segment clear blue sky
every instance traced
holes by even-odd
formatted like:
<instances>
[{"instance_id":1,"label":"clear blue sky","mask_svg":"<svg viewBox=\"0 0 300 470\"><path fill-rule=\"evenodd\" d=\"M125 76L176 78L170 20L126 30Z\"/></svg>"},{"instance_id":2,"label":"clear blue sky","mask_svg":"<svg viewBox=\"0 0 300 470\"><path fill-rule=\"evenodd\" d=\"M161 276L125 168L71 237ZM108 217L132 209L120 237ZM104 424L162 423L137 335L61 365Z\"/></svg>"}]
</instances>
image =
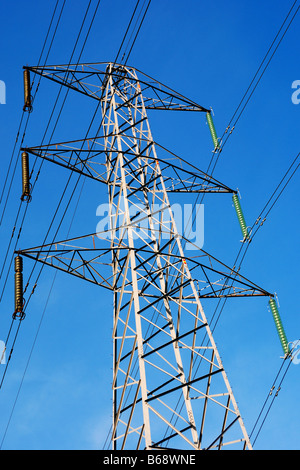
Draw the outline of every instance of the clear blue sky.
<instances>
[{"instance_id":1,"label":"clear blue sky","mask_svg":"<svg viewBox=\"0 0 300 470\"><path fill-rule=\"evenodd\" d=\"M112 331L112 299L106 291L58 272L45 313L45 307L55 270L44 269L20 330L0 394L0 441L3 449L102 449L111 423ZM267 0L241 1L153 0L130 58L130 64L202 105L213 108L218 135L224 131L293 2ZM292 82L300 79L299 62L300 12L276 52L221 155L214 176L229 186L240 190L245 217L249 225L253 223L299 151L300 106L292 103ZM215 338L247 429L250 433L282 362L282 349L265 299L234 300L227 302L215 332ZM300 325L298 301L299 264L299 173L296 173L251 244L240 271L255 283L278 295L281 315L288 339L292 341L300 339ZM23 96L22 66L37 64L56 0L18 0L1 4L1 58L0 79L6 83L6 104L0 105L1 172L0 177L1 192L12 153L22 112ZM299 449L300 415L299 405L300 365L292 364L256 442L255 449ZM205 171L211 156L209 133L202 114L172 116L152 113L149 117L155 140ZM136 1L102 0L82 57L82 62L114 61ZM18 248L41 245L67 178L66 171L51 164L44 164L24 224ZM231 266L240 248L240 233L230 196L211 196L205 200L205 234L204 249ZM52 64L68 64L88 0L68 0L47 63ZM71 93L51 142L84 138L93 108L86 100ZM74 236L94 232L97 224L96 209L106 198L105 190L92 181L86 181L69 236ZM57 90L54 83L42 81L27 128L24 145L32 146L41 144ZM18 164L0 230L2 264L6 253L21 195L20 168ZM11 268L0 306L0 339L5 341L14 307L13 272ZM75 204L75 199L57 239L65 238ZM24 279L31 270L32 262L24 259ZM53 120L43 143L48 143L53 129ZM7 273L5 269L0 280L1 293ZM74 56L76 62L82 43L82 37Z\"/></svg>"}]
</instances>

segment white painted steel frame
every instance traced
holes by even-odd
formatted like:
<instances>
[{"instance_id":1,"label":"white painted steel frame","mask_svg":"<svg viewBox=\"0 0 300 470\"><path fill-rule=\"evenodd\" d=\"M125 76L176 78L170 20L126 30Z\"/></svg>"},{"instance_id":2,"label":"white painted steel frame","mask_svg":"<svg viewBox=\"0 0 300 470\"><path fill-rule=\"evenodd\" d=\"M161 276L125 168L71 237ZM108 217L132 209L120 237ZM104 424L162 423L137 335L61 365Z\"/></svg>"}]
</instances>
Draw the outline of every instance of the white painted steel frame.
<instances>
[{"instance_id":1,"label":"white painted steel frame","mask_svg":"<svg viewBox=\"0 0 300 470\"><path fill-rule=\"evenodd\" d=\"M172 250L177 250L184 260L184 255L158 162L147 161L147 155L139 157L140 138L149 142L149 152L156 157L156 152L137 76L134 71L125 69L126 73L122 82L115 86L115 78L111 70L108 78L106 94L102 106L104 120L103 125L107 138L108 166L111 148L116 138L119 155L109 183L109 202L111 208L115 207L115 215L111 214L111 231L118 227L118 220L123 218L121 225L127 226L128 252L125 272L120 274L125 280L130 270L131 289L129 304L123 289L115 293L114 318L114 418L112 438L114 448L126 448L128 431L136 434L136 445L133 440L128 442L129 449L144 441L143 448L150 449L168 441L175 442L175 447L202 448L204 426L208 401L212 401L223 414L220 428L214 430L217 446L223 447L228 414L233 415L240 432L239 438L249 449L251 445L209 327L186 261L183 261L180 269L173 263ZM154 255L150 268L158 280L151 279L152 287L160 292L162 313L157 312L169 326L165 329L156 324L152 317L146 317L147 306L141 311L141 285L147 280L137 267L140 263L137 259L138 247L149 246L150 242ZM169 265L164 267L160 252L160 232L153 227L163 220L164 208L168 211L170 223ZM140 232L137 238L134 224L131 218L129 204L143 202L150 227L150 237ZM196 356L208 362L210 370L206 375L206 393L194 386L193 365ZM133 178L138 179L141 186L140 194L128 192L132 173L127 171L124 154L128 149L137 155L136 171ZM221 373L224 383L221 396L227 396L226 405L218 402L216 397L208 393L216 371ZM203 326L213 353L212 360L197 351L197 335ZM168 278L173 275L172 284L179 281L179 301L174 301L168 291ZM147 186L148 173L154 174L164 189L162 194ZM201 433L198 427L194 410L204 396L206 405L201 416ZM132 353L127 368L120 367L128 351L132 351L138 365L135 376L132 371ZM192 290L194 309L185 305L184 296L187 286ZM162 205L161 212L153 218L150 206L158 199ZM122 136L120 129L125 123L132 132L132 136ZM185 365L182 356L183 347L189 351L190 359ZM155 334L147 339L147 323L155 329ZM180 413L175 411L178 400L184 401ZM164 336L157 347L153 337ZM174 318L174 306L178 309L177 325ZM116 187L113 183L121 177L121 186ZM114 258L119 259L118 249L113 249ZM182 311L191 318L187 321L182 318ZM135 387L136 391L133 401L129 396ZM159 433L156 427L164 427L164 434ZM129 411L129 417L122 420L122 415ZM162 395L173 398L164 402ZM124 407L126 396L131 404ZM121 398L117 395L121 383ZM190 331L185 329L192 322L192 327ZM188 282L184 288L183 275ZM164 376L172 379L161 382ZM159 379L153 379L158 370ZM116 263L115 277L119 273ZM113 242L116 245L116 236L112 236ZM124 232L118 240L123 240ZM169 381L173 386L168 389ZM182 421L186 424L182 430ZM212 438L210 445L215 445ZM125 315L121 316L122 308ZM124 346L129 341L129 347ZM146 347L151 349L146 353Z\"/></svg>"},{"instance_id":2,"label":"white painted steel frame","mask_svg":"<svg viewBox=\"0 0 300 470\"><path fill-rule=\"evenodd\" d=\"M185 255L171 208L168 193L172 187L166 184L172 166L165 167L157 152L145 109L153 109L155 101L153 97L145 105L143 91L149 88L144 80L141 84L134 68L106 64L106 74L96 89L102 112L102 132L101 137L84 140L81 152L69 143L59 144L56 149L30 147L31 153L107 184L110 210L110 226L106 233L93 234L20 251L23 255L112 290L114 296L113 319L113 418L111 440L113 449L154 449L161 448L190 449L221 449L225 447L251 449L251 445L203 308L199 298L248 295L252 296L269 294L230 269L225 275L218 261L200 249L201 256L206 265ZM159 110L163 104L168 109L205 110L185 100L181 104L179 95L168 95L167 102L160 101ZM201 192L233 192L228 188L213 180L206 180ZM72 88L76 85L81 93L94 94L75 76L77 72L71 70ZM193 184L187 184L175 168L182 192L193 192ZM88 147L91 141L102 146L98 153ZM195 267L199 267L201 277L195 278ZM101 172L95 170L94 162L101 165ZM216 279L210 281L210 274L216 274ZM101 162L93 158L101 154ZM174 106L174 96L180 101ZM147 227L140 224L147 220ZM132 208L139 210L136 215Z\"/></svg>"}]
</instances>

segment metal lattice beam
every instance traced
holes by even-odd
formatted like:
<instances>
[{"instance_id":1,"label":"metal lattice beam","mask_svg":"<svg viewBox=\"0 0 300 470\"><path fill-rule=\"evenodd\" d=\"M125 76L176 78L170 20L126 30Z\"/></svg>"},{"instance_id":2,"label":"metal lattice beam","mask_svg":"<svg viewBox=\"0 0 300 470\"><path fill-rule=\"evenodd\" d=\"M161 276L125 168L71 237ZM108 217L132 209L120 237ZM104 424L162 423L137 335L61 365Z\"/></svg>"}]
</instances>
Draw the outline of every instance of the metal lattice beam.
<instances>
[{"instance_id":1,"label":"metal lattice beam","mask_svg":"<svg viewBox=\"0 0 300 470\"><path fill-rule=\"evenodd\" d=\"M164 181L166 191L174 193L235 193L237 192L156 143L155 146L158 150L158 154L154 157L152 144L145 138L139 138L138 145L138 153L130 146L122 150L124 162L124 170L133 177L129 183L130 190L140 189L139 170L138 158L145 157L144 164L148 166L147 177L144 183L148 188L154 184L160 184L159 178L156 171L156 165L160 165L161 169L165 176ZM116 146L116 135L113 134L109 136L114 142L108 154L106 147L107 136L101 136L75 141L55 143L37 147L25 147L21 149L29 154L64 167L100 182L107 184L111 176L107 169L107 160L109 160L111 172L116 164L120 151ZM127 133L122 131L120 138L126 144ZM119 175L115 185L122 184ZM162 191L161 187L157 185L156 192Z\"/></svg>"},{"instance_id":2,"label":"metal lattice beam","mask_svg":"<svg viewBox=\"0 0 300 470\"><path fill-rule=\"evenodd\" d=\"M136 268L140 280L143 285L140 290L140 295L146 296L153 285L160 291L154 295L149 293L149 298L153 297L153 303L158 302L163 294L157 284L157 278L162 274L169 277L169 287L168 296L173 291L175 299L179 297L174 294L190 281L188 277L182 271L182 266L188 265L192 280L195 284L199 298L211 298L261 296L272 296L272 294L257 285L200 248L197 256L193 257L181 256L172 252L175 242L162 240L162 244L155 246L153 242L133 249L137 263ZM90 282L114 291L121 289L123 285L127 286L131 284L131 280L123 277L130 247L120 240L112 244L108 240L112 238L111 229L101 233L96 233L26 249L18 250L19 254ZM113 276L111 269L115 262L118 266L116 268L117 275ZM117 227L116 231L124 233L128 226ZM139 218L131 226L136 229L140 223ZM155 263L158 257L160 258L160 268L155 267Z\"/></svg>"},{"instance_id":3,"label":"metal lattice beam","mask_svg":"<svg viewBox=\"0 0 300 470\"><path fill-rule=\"evenodd\" d=\"M104 95L107 91L107 84L112 77L114 84L114 89L109 92L121 96L122 101L118 103L118 109L122 108L133 108L140 105L135 103L136 99L142 91L143 95L143 105L146 109L209 112L211 111L198 104L159 82L155 79L139 71L139 78L137 78L136 69L127 66L126 68L119 64L101 62L97 63L90 63L71 65L64 65L40 66L34 67L26 66L25 69L65 86L73 90L84 94L96 100L102 100ZM123 86L125 77L137 86L127 91Z\"/></svg>"}]
</instances>

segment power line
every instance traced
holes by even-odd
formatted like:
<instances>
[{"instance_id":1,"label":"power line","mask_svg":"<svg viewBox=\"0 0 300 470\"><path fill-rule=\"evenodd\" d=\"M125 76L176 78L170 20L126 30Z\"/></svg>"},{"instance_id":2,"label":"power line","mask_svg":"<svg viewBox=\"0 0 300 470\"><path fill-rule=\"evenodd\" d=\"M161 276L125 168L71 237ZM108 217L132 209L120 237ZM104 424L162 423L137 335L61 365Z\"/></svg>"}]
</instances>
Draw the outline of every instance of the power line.
<instances>
[{"instance_id":1,"label":"power line","mask_svg":"<svg viewBox=\"0 0 300 470\"><path fill-rule=\"evenodd\" d=\"M23 110L16 138L9 165L7 173L3 187L0 199L0 205L2 201L2 200L5 190L9 174L11 167L16 146L21 128L22 123L25 111ZM39 64L40 62L43 54L48 38L52 25L55 15L59 0L57 0L52 16L48 29L40 55L38 62ZM29 112L28 119L30 114Z\"/></svg>"},{"instance_id":2,"label":"power line","mask_svg":"<svg viewBox=\"0 0 300 470\"><path fill-rule=\"evenodd\" d=\"M261 424L253 441L253 446L254 446L257 439L267 418L274 403L275 398L277 397L280 390L282 386L282 384L286 377L286 375L292 363L292 361L290 360L286 369L277 387L277 389L274 394L275 387L276 389L275 384L278 377L284 364L284 362L282 365L279 370L268 395L263 405L259 415L254 426L252 430L251 435L253 434L254 430L257 425L265 407L271 395L273 395L273 397L269 406L265 414Z\"/></svg>"},{"instance_id":3,"label":"power line","mask_svg":"<svg viewBox=\"0 0 300 470\"><path fill-rule=\"evenodd\" d=\"M132 22L139 4L140 0L137 0L137 1L136 5L132 14L126 30L122 40L118 51L115 59L115 63L116 63L121 52L123 45L125 41L130 28Z\"/></svg>"},{"instance_id":4,"label":"power line","mask_svg":"<svg viewBox=\"0 0 300 470\"><path fill-rule=\"evenodd\" d=\"M131 54L133 48L136 41L141 28L145 18L151 2L151 0L149 0L146 8L143 15L142 20L141 20L135 36L125 60L125 64L127 63ZM146 1L146 0L145 1L143 6L145 5Z\"/></svg>"},{"instance_id":5,"label":"power line","mask_svg":"<svg viewBox=\"0 0 300 470\"><path fill-rule=\"evenodd\" d=\"M217 153L217 157L214 163L211 175L212 175L214 171L221 152L224 147L246 108L254 93L257 87L264 75L270 63L289 29L297 14L299 10L300 4L297 8L283 33L270 57L258 78L251 92L246 100L247 95L251 88L258 74L268 57L280 33L292 12L298 0L295 0L293 4L280 27L273 41L264 57L259 66L254 76L242 98L221 138L220 139L221 143L219 152ZM233 126L229 134L228 131L233 120L245 99L246 99L245 103L242 108L234 122ZM213 156L208 167L207 174L212 163L214 155ZM222 140L226 133L227 136L223 144Z\"/></svg>"},{"instance_id":6,"label":"power line","mask_svg":"<svg viewBox=\"0 0 300 470\"><path fill-rule=\"evenodd\" d=\"M278 48L286 34L292 23L300 7L300 4L292 17L272 54L259 77L256 83L234 123L232 130L228 133L231 124L238 111L242 105L255 80L268 57L272 49L284 26L292 12L298 0L295 0L284 20L281 25L276 35L268 49L255 74L233 114L223 134L220 139L221 144L210 175L212 177L216 167L220 154L232 133L233 128L234 128L244 112L246 107L253 95L257 87L268 67ZM206 173L209 174L209 171L215 157L215 153L213 153L208 166ZM198 193L194 206L196 206L199 197ZM222 144L223 137L227 134L226 140ZM202 203L205 196L203 193L200 203Z\"/></svg>"},{"instance_id":7,"label":"power line","mask_svg":"<svg viewBox=\"0 0 300 470\"><path fill-rule=\"evenodd\" d=\"M68 185L68 182L65 188L65 190L62 196L59 204L56 209L55 213L49 228L46 235L45 239L45 241L48 234L53 223L62 199ZM74 48L73 49L72 56L73 56L82 28L84 22L89 8L91 3L91 1L90 1L87 9L86 14L81 27L79 35L77 37L76 43ZM87 36L90 34L91 26L95 18L95 15L98 9L101 0L98 0L98 1L94 15L88 31ZM20 325L22 320L19 320L19 325L13 342L13 346L15 344L16 338L19 332ZM79 62L81 56L86 43L87 37L86 38L82 47L80 55L78 61ZM4 372L4 376L5 376L10 360L11 355L10 353L9 359L6 365L6 367ZM23 217L22 224L23 224L26 212L25 210L25 213ZM30 276L32 275L34 268L33 269ZM60 226L62 222L62 220L61 219ZM16 320L12 320L12 324L14 321ZM73 193L73 195L75 190L74 188ZM29 206L26 206L26 210L27 208ZM3 378L2 381L1 386L3 382ZM33 291L30 296L31 297Z\"/></svg>"},{"instance_id":8,"label":"power line","mask_svg":"<svg viewBox=\"0 0 300 470\"><path fill-rule=\"evenodd\" d=\"M2 201L8 179L9 173L12 165L17 142L18 140L25 112L23 109L21 119L15 142L12 153L9 166L5 180L0 200L0 205ZM18 158L17 157L13 170L13 174L12 174L4 206L1 216L0 221L0 226L2 223L9 197L18 162ZM52 36L46 57L44 61L44 65L45 65L52 47L53 43L61 18L65 5L65 0L64 0L56 25L55 29ZM38 62L40 64L45 48L55 15L59 0L57 0L48 29L44 42L40 56ZM27 119L25 125L20 146L21 147L24 140L31 113L28 113ZM36 90L34 94L33 99L34 100L38 90L41 78L40 78L37 85ZM31 86L32 90L34 83L34 79Z\"/></svg>"},{"instance_id":9,"label":"power line","mask_svg":"<svg viewBox=\"0 0 300 470\"><path fill-rule=\"evenodd\" d=\"M5 266L9 252L12 241L16 231L17 225L18 220L20 215L22 206L22 202L20 202L19 205L11 235L5 255L0 275L0 279L1 279ZM65 0L64 0L52 37L44 63L46 63L48 57L53 44L54 39L61 19L65 4ZM1 220L2 221L8 200L9 194L10 192L18 161L17 158L15 165L14 170L4 208L2 213ZM12 260L9 267L6 278L0 298L0 303L2 298L11 266ZM27 205L24 213L23 220L20 226L16 242L16 244L20 236L25 215L27 210ZM26 132L27 126L29 121L30 113L27 118L26 125L23 134L22 140L20 146L22 145ZM53 14L46 38L47 38L52 24L57 5L57 3ZM39 63L40 63L43 51L44 51L46 40L45 40L42 52L40 56ZM39 80L35 94L36 95L41 79Z\"/></svg>"},{"instance_id":10,"label":"power line","mask_svg":"<svg viewBox=\"0 0 300 470\"><path fill-rule=\"evenodd\" d=\"M91 5L91 0L90 0L88 5L78 34L70 57L69 64L71 63L74 54L85 22ZM51 122L56 107L62 90L63 90L63 85L61 85L57 96L49 119L42 140L42 145L45 138ZM65 96L53 129L51 134L50 141L51 141L60 118L63 108L64 108L69 91L68 89ZM28 204L27 204L24 212L14 249L15 252L21 232L24 223L28 208ZM43 165L43 159L39 167L35 180L32 186L31 192L33 192L34 188L36 184ZM12 255L9 268L7 274L6 278L0 298L0 302L1 301L5 288L11 265L13 261L13 255ZM6 262L12 239L11 237L2 268L0 275L0 279ZM14 234L17 223L22 205L21 201L19 208L12 233ZM90 26L83 45L81 51L78 61L78 63L83 52L90 30L91 26ZM38 158L36 157L33 165L32 172L33 173L35 166L37 162ZM95 12L96 13L100 3L100 0L99 0L96 8ZM95 13L94 16L90 24L94 23ZM65 4L65 0L64 1L64 6Z\"/></svg>"},{"instance_id":11,"label":"power line","mask_svg":"<svg viewBox=\"0 0 300 470\"><path fill-rule=\"evenodd\" d=\"M0 451L4 441L16 406L26 375L31 359L38 337L44 318L48 305L53 289L56 279L58 272L56 270L51 284L41 317L38 326L27 360L25 368L19 386L7 424L0 444ZM82 186L73 214L69 227L68 232L69 233L72 225L77 208L81 196L83 185ZM1 388L3 382L4 376L1 381L0 388ZM18 330L21 324L19 321ZM17 337L16 335L15 341Z\"/></svg>"}]
</instances>

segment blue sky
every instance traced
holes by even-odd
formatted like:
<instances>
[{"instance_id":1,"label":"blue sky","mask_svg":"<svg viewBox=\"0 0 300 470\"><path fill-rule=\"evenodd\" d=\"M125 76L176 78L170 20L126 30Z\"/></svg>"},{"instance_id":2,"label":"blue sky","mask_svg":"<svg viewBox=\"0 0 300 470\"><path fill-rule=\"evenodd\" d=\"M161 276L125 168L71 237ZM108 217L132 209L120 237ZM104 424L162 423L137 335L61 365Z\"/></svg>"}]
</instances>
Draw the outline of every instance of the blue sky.
<instances>
[{"instance_id":1,"label":"blue sky","mask_svg":"<svg viewBox=\"0 0 300 470\"><path fill-rule=\"evenodd\" d=\"M102 449L111 423L112 331L112 298L101 289L58 272L47 303L55 271L48 268L43 271L21 327L0 393L0 441L3 449ZM293 2L268 0L240 1L153 0L128 63L204 106L213 108L215 125L219 135L223 133ZM220 156L213 176L241 193L244 213L249 225L254 222L299 151L298 145L300 106L292 103L292 83L299 79L299 37L300 17L298 13L257 87ZM227 302L215 332L215 339L247 429L250 433L282 362L282 352L266 299L258 299L233 299ZM300 324L298 302L299 260L299 217L298 200L299 173L296 173L253 240L242 265L241 273L268 291L277 293L284 327L289 341L300 340ZM1 6L1 58L0 79L6 83L6 104L0 105L1 172L0 183L2 189L12 154L22 112L23 100L22 66L37 64L56 0L10 1ZM24 145L39 145L45 136L44 143L83 138L95 106L76 94L69 94L65 110L52 134L54 119L45 134L46 127L57 91L54 84L42 81L27 128ZM211 157L211 140L203 115L161 114L152 112L149 116L155 140L205 171ZM300 366L292 363L255 444L255 449L299 449L300 412L299 405ZM135 0L102 0L82 56L82 62L114 61L135 4ZM67 177L64 169L48 164L42 168L18 243L20 249L42 244ZM205 198L205 239L203 248L231 266L240 248L240 232L230 197L218 195ZM47 64L68 64L88 0L68 0L48 58ZM98 220L96 213L97 206L106 201L106 192L94 182L85 182L69 236L77 236L95 231ZM0 227L1 258L3 262L12 232L21 194L20 168L18 165ZM0 340L6 339L14 304L13 270L10 270L0 304ZM59 234L58 239L66 237L76 201L75 197ZM32 270L31 260L24 260L24 277ZM0 280L1 293L7 273L5 268ZM73 57L77 60L82 43L80 41ZM0 206L2 215L4 198ZM0 364L1 376L4 365Z\"/></svg>"}]
</instances>

